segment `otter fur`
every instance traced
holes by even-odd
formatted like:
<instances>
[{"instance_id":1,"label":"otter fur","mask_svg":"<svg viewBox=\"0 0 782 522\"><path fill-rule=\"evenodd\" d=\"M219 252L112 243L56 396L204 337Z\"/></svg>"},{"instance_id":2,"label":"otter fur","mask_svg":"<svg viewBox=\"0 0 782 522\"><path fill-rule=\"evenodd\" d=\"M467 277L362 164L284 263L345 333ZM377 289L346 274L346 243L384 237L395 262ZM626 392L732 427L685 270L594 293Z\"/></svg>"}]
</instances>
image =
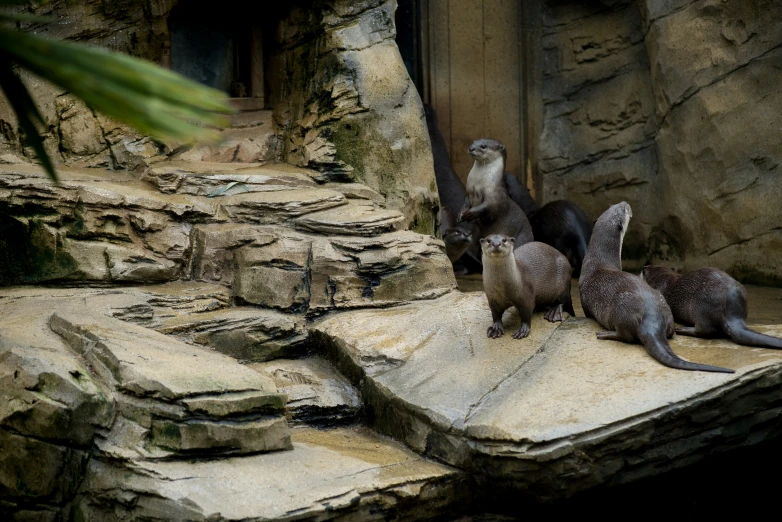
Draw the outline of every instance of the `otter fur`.
<instances>
[{"instance_id":1,"label":"otter fur","mask_svg":"<svg viewBox=\"0 0 782 522\"><path fill-rule=\"evenodd\" d=\"M537 242L529 242L514 249L515 243L514 238L501 235L492 235L480 240L483 254L483 286L489 302L493 323L487 330L487 336L494 339L503 335L502 317L504 310L515 305L521 320L521 325L512 336L517 339L524 338L529 334L531 318L533 310L547 310L545 317L548 321L563 321L562 310L575 317L571 297L571 268L566 258L555 249L543 243Z\"/></svg>"},{"instance_id":2,"label":"otter fur","mask_svg":"<svg viewBox=\"0 0 782 522\"><path fill-rule=\"evenodd\" d=\"M441 207L440 216L440 232L445 244L446 253L454 266L455 271L466 272L470 268L476 268L480 272L480 251L478 226L474 223L468 222L457 222L457 218L466 197L466 190L463 183L454 170L450 161L444 138L438 127L437 115L433 108L424 103L424 109L433 157L433 163L437 188Z\"/></svg>"},{"instance_id":3,"label":"otter fur","mask_svg":"<svg viewBox=\"0 0 782 522\"><path fill-rule=\"evenodd\" d=\"M641 276L651 287L661 292L672 311L675 321L687 326L676 327L677 334L708 338L727 336L738 344L749 346L782 349L782 339L756 332L747 327L746 321L748 310L746 289L739 282L723 271L715 268L699 268L681 276L668 267L650 265L643 268Z\"/></svg>"},{"instance_id":4,"label":"otter fur","mask_svg":"<svg viewBox=\"0 0 782 522\"><path fill-rule=\"evenodd\" d=\"M499 141L488 139L481 139L474 142L468 150L475 161L467 179L467 195L457 221L477 221L481 237L499 234L513 237L517 246L533 241L533 233L527 217L518 205L510 199L504 182L505 148Z\"/></svg>"},{"instance_id":5,"label":"otter fur","mask_svg":"<svg viewBox=\"0 0 782 522\"><path fill-rule=\"evenodd\" d=\"M734 370L686 361L677 356L670 347L668 341L674 334L673 315L661 293L651 287L639 277L622 271L621 266L621 252L623 239L632 214L630 205L626 201L610 206L595 222L579 280L579 286L583 309L587 317L592 317L606 329L597 334L598 339L632 342L640 342L651 356L664 365L675 369L730 373Z\"/></svg>"}]
</instances>

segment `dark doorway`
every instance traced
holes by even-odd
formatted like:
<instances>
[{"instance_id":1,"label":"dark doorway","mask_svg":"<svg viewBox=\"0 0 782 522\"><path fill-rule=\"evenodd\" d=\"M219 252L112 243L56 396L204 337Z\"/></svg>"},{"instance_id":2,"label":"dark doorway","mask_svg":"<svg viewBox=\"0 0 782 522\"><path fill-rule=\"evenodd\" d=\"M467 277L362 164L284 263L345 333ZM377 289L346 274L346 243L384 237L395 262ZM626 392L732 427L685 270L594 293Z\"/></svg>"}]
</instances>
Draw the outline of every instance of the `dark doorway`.
<instances>
[{"instance_id":1,"label":"dark doorway","mask_svg":"<svg viewBox=\"0 0 782 522\"><path fill-rule=\"evenodd\" d=\"M203 0L190 0L178 4L172 11L168 19L171 41L171 69L205 85L218 89L235 98L254 97L263 97L263 63L260 32L251 22L256 17L239 9L224 8L216 9L214 3Z\"/></svg>"}]
</instances>

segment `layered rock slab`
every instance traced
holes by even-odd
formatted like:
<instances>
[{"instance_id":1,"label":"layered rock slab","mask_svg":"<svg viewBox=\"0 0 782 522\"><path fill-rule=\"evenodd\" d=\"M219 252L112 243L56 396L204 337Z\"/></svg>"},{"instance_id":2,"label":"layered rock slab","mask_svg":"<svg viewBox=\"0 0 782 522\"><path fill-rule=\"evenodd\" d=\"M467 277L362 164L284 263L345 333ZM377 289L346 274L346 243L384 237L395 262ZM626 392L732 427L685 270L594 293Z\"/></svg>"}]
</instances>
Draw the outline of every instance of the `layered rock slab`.
<instances>
[{"instance_id":1,"label":"layered rock slab","mask_svg":"<svg viewBox=\"0 0 782 522\"><path fill-rule=\"evenodd\" d=\"M122 463L92 459L82 489L84 493L76 502L76 511L85 520L140 519L254 521L266 520L387 519L426 519L447 514L458 508L461 477L453 468L421 458L399 444L379 436L364 428L345 428L326 431L302 428L292 430L293 451L206 461L137 461Z\"/></svg>"},{"instance_id":2,"label":"layered rock slab","mask_svg":"<svg viewBox=\"0 0 782 522\"><path fill-rule=\"evenodd\" d=\"M330 426L356 421L362 405L358 392L332 365L321 357L316 356L299 359L278 359L262 363L249 364L249 367L271 378L281 392L285 393L288 398L286 410L292 422L320 426Z\"/></svg>"},{"instance_id":3,"label":"layered rock slab","mask_svg":"<svg viewBox=\"0 0 782 522\"><path fill-rule=\"evenodd\" d=\"M431 302L413 304L389 310L345 312L312 326L314 336L354 382L360 383L372 425L404 441L416 450L472 471L497 490L525 491L541 498L557 498L597 485L626 482L689 464L711 453L760 441L782 428L782 403L778 392L782 377L782 352L738 346L728 342L676 337L672 349L688 359L737 369L734 375L679 371L664 367L649 357L640 345L595 340L598 324L588 319L569 319L559 327L544 321L541 314L534 314L530 338L516 341L508 334L496 341L485 337L491 318L485 295L453 293ZM506 314L505 325L508 333L519 324L516 313ZM781 326L757 327L773 335L782 335Z\"/></svg>"},{"instance_id":4,"label":"layered rock slab","mask_svg":"<svg viewBox=\"0 0 782 522\"><path fill-rule=\"evenodd\" d=\"M124 416L150 431L146 445L174 452L220 453L225 451L242 453L286 449L290 449L290 438L283 413L286 397L278 393L272 381L218 353L188 345L142 327L98 315L59 310L51 316L49 323L52 330L61 335L72 348L82 355L103 382L118 392L117 398Z\"/></svg>"}]
</instances>

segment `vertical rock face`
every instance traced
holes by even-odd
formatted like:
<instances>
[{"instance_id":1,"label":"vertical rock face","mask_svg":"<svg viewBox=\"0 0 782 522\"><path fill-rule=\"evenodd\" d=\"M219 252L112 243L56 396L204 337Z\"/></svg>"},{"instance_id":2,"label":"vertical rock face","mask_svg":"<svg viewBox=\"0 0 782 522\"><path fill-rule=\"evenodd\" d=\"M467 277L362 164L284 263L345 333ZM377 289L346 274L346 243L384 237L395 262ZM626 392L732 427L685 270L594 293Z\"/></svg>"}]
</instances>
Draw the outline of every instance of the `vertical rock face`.
<instances>
[{"instance_id":1,"label":"vertical rock face","mask_svg":"<svg viewBox=\"0 0 782 522\"><path fill-rule=\"evenodd\" d=\"M549 1L544 12L544 129L540 144L540 168L544 176L544 199L572 198L594 217L611 204L623 199L631 203L637 218L625 241L625 257L637 263L661 262L689 269L705 265L719 267L748 282L781 284L782 268L773 254L782 252L782 209L773 203L782 196L777 170L782 153L779 127L776 122L782 103L778 88L782 75L779 68L782 39L782 25L770 22L782 7L781 1L736 2L680 0L663 2L640 0L583 4L570 1Z\"/></svg>"},{"instance_id":2,"label":"vertical rock face","mask_svg":"<svg viewBox=\"0 0 782 522\"><path fill-rule=\"evenodd\" d=\"M404 211L406 226L423 233L434 234L434 209L437 200L431 152L420 99L404 65L395 42L394 1L365 0L360 2L335 1L293 8L278 26L276 37L281 50L273 59L269 74L278 76L272 82L272 101L282 136L281 155L285 161L318 170L329 180L357 180L385 195L389 206Z\"/></svg>"},{"instance_id":3,"label":"vertical rock face","mask_svg":"<svg viewBox=\"0 0 782 522\"><path fill-rule=\"evenodd\" d=\"M782 76L779 66L782 57L782 26L773 19L782 7L781 1L739 2L706 1L663 3L644 1L638 3L646 26L646 42L660 127L656 142L664 213L652 239L650 257L691 268L706 265L720 267L745 280L779 284L782 280L782 268L777 257L782 250L782 209L777 203L782 196L778 167L782 157L781 134L777 116L782 109L782 94L778 89Z\"/></svg>"},{"instance_id":4,"label":"vertical rock face","mask_svg":"<svg viewBox=\"0 0 782 522\"><path fill-rule=\"evenodd\" d=\"M434 235L437 198L430 146L420 99L395 43L394 0L298 2L252 9L238 1L224 8L236 10L236 17L261 16L257 22L264 35L266 85L272 96L265 110L246 111L233 118L232 128L223 131L223 144L172 149L92 111L61 89L28 75L24 78L46 121L44 136L47 149L57 164L137 170L171 157L187 161L258 162L284 161L320 171L320 181L360 181L384 196L389 208L403 212L405 228ZM161 63L169 60L170 34L167 20L173 9L188 7L173 0L158 2L121 2L122 9L93 0L75 5L58 3L37 10L60 21L49 25L28 27L36 32L102 46ZM34 153L22 141L12 112L3 99L0 103L0 153L35 158Z\"/></svg>"},{"instance_id":5,"label":"vertical rock face","mask_svg":"<svg viewBox=\"0 0 782 522\"><path fill-rule=\"evenodd\" d=\"M655 207L657 188L657 163L654 139L657 127L654 118L654 100L640 14L633 2L620 2L612 7L596 2L549 2L544 12L544 69L543 74L544 126L540 144L540 169L544 175L544 200L569 199L577 203L594 219L615 201L627 200L632 206L637 219L625 238L625 255L635 258L643 255Z\"/></svg>"}]
</instances>

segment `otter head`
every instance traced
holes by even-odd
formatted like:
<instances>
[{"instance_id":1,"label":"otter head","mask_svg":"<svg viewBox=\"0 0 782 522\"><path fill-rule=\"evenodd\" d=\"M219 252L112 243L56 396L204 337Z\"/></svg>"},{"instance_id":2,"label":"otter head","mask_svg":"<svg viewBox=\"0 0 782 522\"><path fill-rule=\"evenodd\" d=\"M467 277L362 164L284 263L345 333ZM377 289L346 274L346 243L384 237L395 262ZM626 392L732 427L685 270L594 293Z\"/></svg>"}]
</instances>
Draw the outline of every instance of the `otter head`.
<instances>
[{"instance_id":1,"label":"otter head","mask_svg":"<svg viewBox=\"0 0 782 522\"><path fill-rule=\"evenodd\" d=\"M669 286L681 277L672 269L667 267L654 265L647 265L642 270L640 276L648 285L664 294Z\"/></svg>"},{"instance_id":2,"label":"otter head","mask_svg":"<svg viewBox=\"0 0 782 522\"><path fill-rule=\"evenodd\" d=\"M627 202L623 201L610 207L595 221L592 234L584 263L598 261L603 264L607 264L621 270L621 255L623 239L627 230L632 213L631 206Z\"/></svg>"},{"instance_id":3,"label":"otter head","mask_svg":"<svg viewBox=\"0 0 782 522\"><path fill-rule=\"evenodd\" d=\"M514 249L515 239L511 237L500 235L492 235L480 240L483 255L491 258L504 257L512 253Z\"/></svg>"},{"instance_id":4,"label":"otter head","mask_svg":"<svg viewBox=\"0 0 782 522\"><path fill-rule=\"evenodd\" d=\"M505 161L506 155L505 145L493 139L478 139L469 148L469 154L474 158L476 162L483 163L488 163L501 158Z\"/></svg>"},{"instance_id":5,"label":"otter head","mask_svg":"<svg viewBox=\"0 0 782 522\"><path fill-rule=\"evenodd\" d=\"M445 243L446 253L450 260L454 262L462 256L472 242L472 233L459 227L447 228L443 233L443 242Z\"/></svg>"}]
</instances>

